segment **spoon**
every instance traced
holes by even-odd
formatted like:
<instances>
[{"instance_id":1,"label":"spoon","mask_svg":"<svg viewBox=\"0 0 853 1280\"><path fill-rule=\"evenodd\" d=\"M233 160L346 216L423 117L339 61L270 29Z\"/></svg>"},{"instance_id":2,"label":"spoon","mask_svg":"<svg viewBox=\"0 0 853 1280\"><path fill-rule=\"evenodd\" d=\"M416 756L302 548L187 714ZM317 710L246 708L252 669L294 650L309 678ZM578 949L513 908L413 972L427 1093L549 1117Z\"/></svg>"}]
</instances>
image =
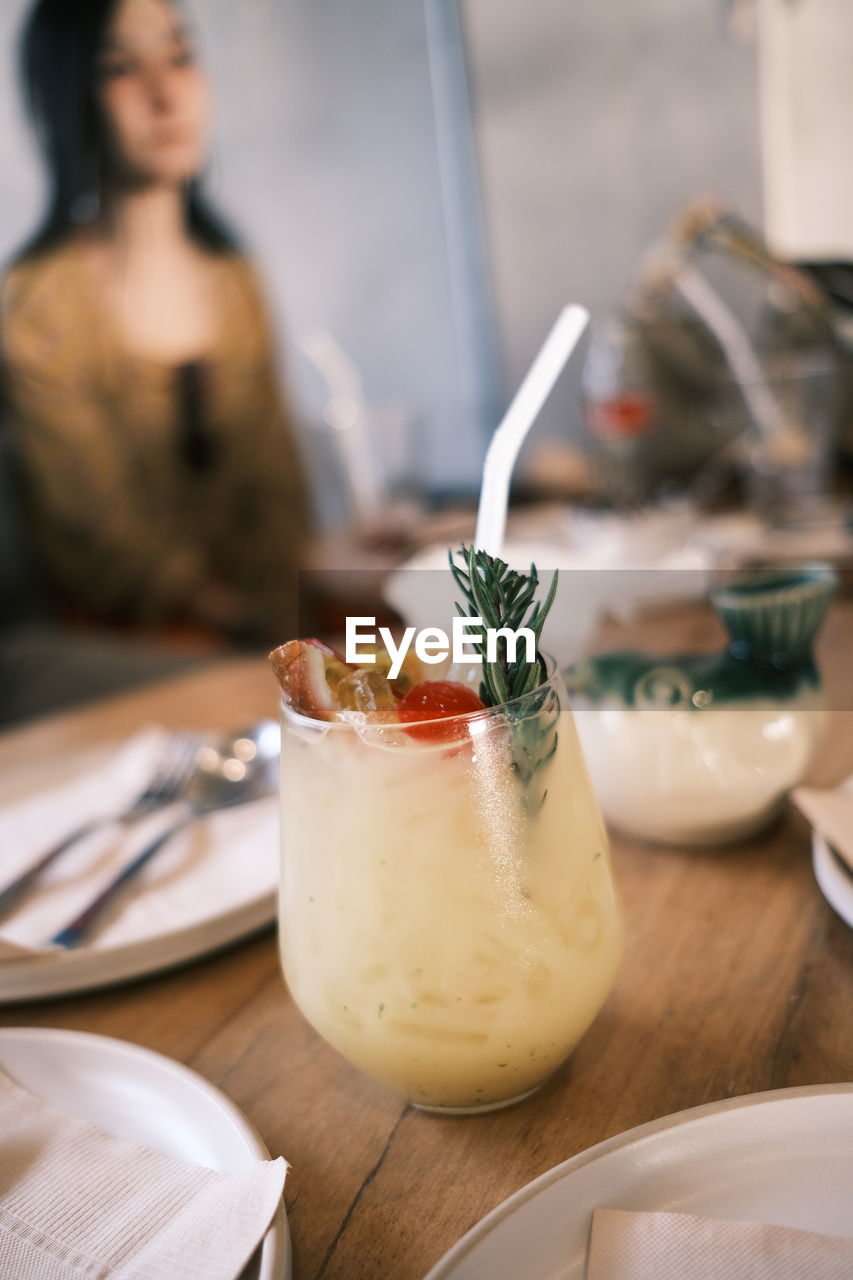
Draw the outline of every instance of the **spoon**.
<instances>
[{"instance_id":1,"label":"spoon","mask_svg":"<svg viewBox=\"0 0 853 1280\"><path fill-rule=\"evenodd\" d=\"M51 938L51 944L70 949L78 946L88 940L113 902L154 856L173 836L199 818L219 810L233 807L271 794L276 784L276 769L280 746L280 729L275 721L267 720L199 749L194 768L181 801L184 813L140 851L86 907L83 911Z\"/></svg>"}]
</instances>

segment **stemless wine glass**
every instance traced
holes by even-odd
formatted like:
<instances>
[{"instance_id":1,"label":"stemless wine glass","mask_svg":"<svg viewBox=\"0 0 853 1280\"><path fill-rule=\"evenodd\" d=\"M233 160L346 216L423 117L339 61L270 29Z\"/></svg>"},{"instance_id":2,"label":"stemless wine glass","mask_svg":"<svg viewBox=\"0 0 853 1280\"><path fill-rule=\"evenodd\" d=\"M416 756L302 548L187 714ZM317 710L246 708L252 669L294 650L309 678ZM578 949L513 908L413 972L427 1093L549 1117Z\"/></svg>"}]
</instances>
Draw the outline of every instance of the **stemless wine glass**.
<instances>
[{"instance_id":1,"label":"stemless wine glass","mask_svg":"<svg viewBox=\"0 0 853 1280\"><path fill-rule=\"evenodd\" d=\"M411 724L375 724L353 715L350 723L314 721L283 704L281 796L283 837L280 937L284 973L293 998L314 1029L351 1062L425 1110L468 1113L505 1106L530 1094L564 1061L599 1011L614 981L623 946L622 918L613 883L607 838L583 760L562 677L551 662L548 681L537 690L498 707L449 719Z\"/></svg>"}]
</instances>

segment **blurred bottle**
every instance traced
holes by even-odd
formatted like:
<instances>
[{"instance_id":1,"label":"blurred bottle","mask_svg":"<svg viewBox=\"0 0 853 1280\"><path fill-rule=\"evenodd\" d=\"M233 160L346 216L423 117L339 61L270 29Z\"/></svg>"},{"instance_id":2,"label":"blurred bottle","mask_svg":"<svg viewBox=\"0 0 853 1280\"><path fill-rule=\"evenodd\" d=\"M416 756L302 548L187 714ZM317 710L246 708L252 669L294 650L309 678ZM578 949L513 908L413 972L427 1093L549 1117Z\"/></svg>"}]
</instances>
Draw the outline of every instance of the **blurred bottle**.
<instances>
[{"instance_id":1,"label":"blurred bottle","mask_svg":"<svg viewBox=\"0 0 853 1280\"><path fill-rule=\"evenodd\" d=\"M655 426L656 404L650 373L642 346L630 321L620 317L611 317L593 336L583 371L583 395L585 424L592 442L594 463L603 495L617 507L634 507L644 504L650 493L649 438Z\"/></svg>"},{"instance_id":2,"label":"blurred bottle","mask_svg":"<svg viewBox=\"0 0 853 1280\"><path fill-rule=\"evenodd\" d=\"M838 372L836 407L836 430L838 454L848 466L853 464L853 261L811 261L798 264L800 269L817 282L825 296Z\"/></svg>"},{"instance_id":3,"label":"blurred bottle","mask_svg":"<svg viewBox=\"0 0 853 1280\"><path fill-rule=\"evenodd\" d=\"M838 343L823 326L817 330L812 315L771 293L761 321L758 341L766 389L774 404L773 431L749 429L744 436L747 471L747 493L758 514L772 527L805 529L835 523L839 517L833 487L838 452L842 385Z\"/></svg>"}]
</instances>

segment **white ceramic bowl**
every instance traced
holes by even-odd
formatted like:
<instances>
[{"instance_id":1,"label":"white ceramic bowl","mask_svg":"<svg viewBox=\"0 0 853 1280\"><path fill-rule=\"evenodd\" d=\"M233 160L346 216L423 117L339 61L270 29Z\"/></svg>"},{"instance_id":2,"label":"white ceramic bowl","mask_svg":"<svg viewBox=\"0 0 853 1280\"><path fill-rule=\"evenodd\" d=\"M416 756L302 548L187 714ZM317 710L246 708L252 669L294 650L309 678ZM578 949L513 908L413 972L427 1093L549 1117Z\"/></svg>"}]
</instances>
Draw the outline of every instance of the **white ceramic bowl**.
<instances>
[{"instance_id":1,"label":"white ceramic bowl","mask_svg":"<svg viewBox=\"0 0 853 1280\"><path fill-rule=\"evenodd\" d=\"M511 540L506 543L501 557L515 569L528 571L534 562L543 582L542 597L548 589L555 568L561 573L557 594L543 632L543 647L563 666L580 658L602 615L609 611L625 618L643 602L691 598L703 596L707 583L707 565L699 554L679 548L668 553L638 537L635 560L628 557L623 528L618 539L603 526L597 547L585 521L581 530L572 525L572 542ZM459 592L449 570L446 544L425 547L389 577L384 587L385 599L407 623L419 629L436 626L449 633Z\"/></svg>"},{"instance_id":2,"label":"white ceramic bowl","mask_svg":"<svg viewBox=\"0 0 853 1280\"><path fill-rule=\"evenodd\" d=\"M825 713L812 706L791 704L780 707L757 701L704 709L659 709L601 705L587 710L572 700L575 719L591 778L606 822L626 833L650 842L692 846L724 844L748 836L772 820L790 790L804 777L825 726Z\"/></svg>"}]
</instances>

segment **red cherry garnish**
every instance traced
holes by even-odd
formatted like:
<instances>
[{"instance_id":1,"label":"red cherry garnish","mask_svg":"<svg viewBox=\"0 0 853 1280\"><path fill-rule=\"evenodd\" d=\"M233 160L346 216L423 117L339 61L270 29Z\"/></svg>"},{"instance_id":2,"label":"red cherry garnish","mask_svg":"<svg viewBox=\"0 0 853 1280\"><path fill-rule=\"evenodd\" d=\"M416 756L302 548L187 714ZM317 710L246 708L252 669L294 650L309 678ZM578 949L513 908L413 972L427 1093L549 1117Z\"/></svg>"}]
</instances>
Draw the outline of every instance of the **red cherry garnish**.
<instances>
[{"instance_id":1,"label":"red cherry garnish","mask_svg":"<svg viewBox=\"0 0 853 1280\"><path fill-rule=\"evenodd\" d=\"M465 724L445 724L446 718L466 715L485 710L485 705L470 687L455 681L434 681L420 683L408 691L399 701L397 709L400 722L408 725L407 732L413 737L427 741L449 741L466 736Z\"/></svg>"}]
</instances>

